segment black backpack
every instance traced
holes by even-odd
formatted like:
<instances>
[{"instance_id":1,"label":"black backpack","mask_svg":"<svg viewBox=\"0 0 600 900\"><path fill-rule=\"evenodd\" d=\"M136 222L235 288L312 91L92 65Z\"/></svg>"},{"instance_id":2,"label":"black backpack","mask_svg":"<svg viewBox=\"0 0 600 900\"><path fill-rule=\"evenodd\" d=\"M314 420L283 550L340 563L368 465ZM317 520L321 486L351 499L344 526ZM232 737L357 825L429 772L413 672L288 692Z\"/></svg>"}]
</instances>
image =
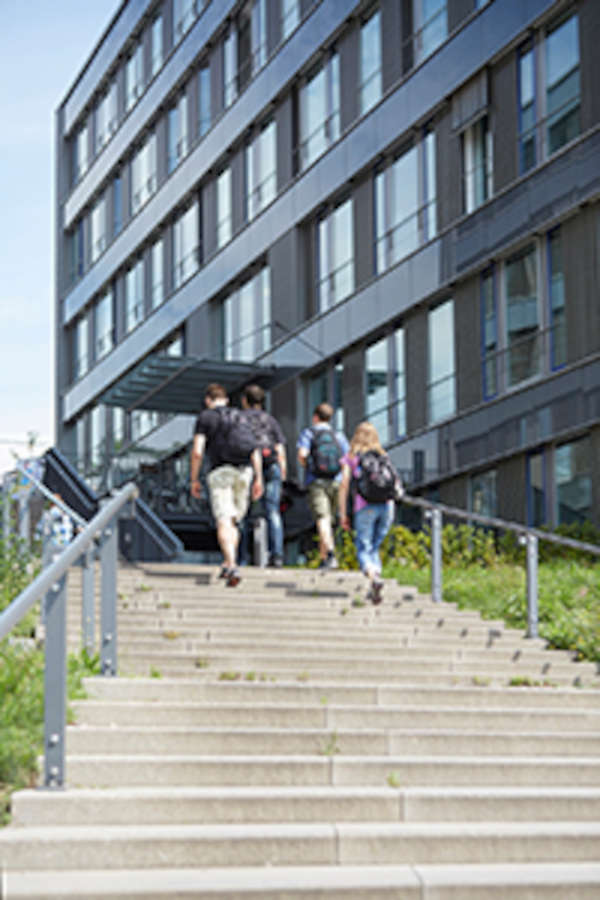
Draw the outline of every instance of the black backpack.
<instances>
[{"instance_id":1,"label":"black backpack","mask_svg":"<svg viewBox=\"0 0 600 900\"><path fill-rule=\"evenodd\" d=\"M250 465L250 457L257 444L256 439L249 424L248 417L240 410L227 406L217 407L219 418L219 423L214 436L215 455L219 460L220 464L228 464L237 466Z\"/></svg>"},{"instance_id":2,"label":"black backpack","mask_svg":"<svg viewBox=\"0 0 600 900\"><path fill-rule=\"evenodd\" d=\"M400 479L394 467L386 454L381 454L374 450L370 450L360 456L360 473L356 481L356 488L360 496L369 503L382 503L397 497L400 484Z\"/></svg>"},{"instance_id":3,"label":"black backpack","mask_svg":"<svg viewBox=\"0 0 600 900\"><path fill-rule=\"evenodd\" d=\"M270 415L263 410L258 411L246 411L244 414L246 417L255 440L255 445L259 450L261 454L264 467L277 460L277 456L272 431Z\"/></svg>"},{"instance_id":4,"label":"black backpack","mask_svg":"<svg viewBox=\"0 0 600 900\"><path fill-rule=\"evenodd\" d=\"M341 471L342 450L332 429L328 428L311 428L312 436L309 458L311 472L318 478L332 479Z\"/></svg>"}]
</instances>

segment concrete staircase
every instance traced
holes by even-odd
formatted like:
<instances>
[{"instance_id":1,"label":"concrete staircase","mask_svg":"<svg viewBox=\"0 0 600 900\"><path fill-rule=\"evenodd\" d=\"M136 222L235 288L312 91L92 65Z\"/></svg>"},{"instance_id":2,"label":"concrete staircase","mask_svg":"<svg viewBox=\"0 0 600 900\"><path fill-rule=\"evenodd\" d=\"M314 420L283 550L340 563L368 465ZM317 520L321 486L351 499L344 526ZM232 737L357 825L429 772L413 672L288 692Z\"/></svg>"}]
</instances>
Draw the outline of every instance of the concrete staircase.
<instances>
[{"instance_id":1,"label":"concrete staircase","mask_svg":"<svg viewBox=\"0 0 600 900\"><path fill-rule=\"evenodd\" d=\"M67 732L67 790L56 792L32 790L15 794L13 823L0 832L0 897L4 898L114 898L253 898L257 900L378 900L382 898L430 900L575 900L600 897L600 679L593 665L574 662L568 653L545 650L544 643L446 604L437 606L413 589L387 583L384 604L376 609L364 603L365 586L359 574L248 570L238 589L224 588L214 567L151 565L119 571L119 659L122 678L87 680L89 699L72 704L73 723ZM78 644L80 592L76 571L70 580L69 630L72 649Z\"/></svg>"}]
</instances>

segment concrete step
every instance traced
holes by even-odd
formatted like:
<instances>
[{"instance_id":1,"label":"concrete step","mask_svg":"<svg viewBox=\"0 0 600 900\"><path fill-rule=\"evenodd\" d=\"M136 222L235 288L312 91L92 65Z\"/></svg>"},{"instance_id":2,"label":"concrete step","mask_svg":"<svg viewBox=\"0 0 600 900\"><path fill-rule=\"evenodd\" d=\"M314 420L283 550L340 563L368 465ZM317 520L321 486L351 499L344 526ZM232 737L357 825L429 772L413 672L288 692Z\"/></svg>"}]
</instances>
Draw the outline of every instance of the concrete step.
<instances>
[{"instance_id":1,"label":"concrete step","mask_svg":"<svg viewBox=\"0 0 600 900\"><path fill-rule=\"evenodd\" d=\"M170 900L174 897L201 900L359 900L443 900L596 900L600 893L600 864L594 863L546 863L358 866L353 865L289 867L285 866L226 869L137 870L36 872L12 871L6 874L7 896L16 900L137 900Z\"/></svg>"},{"instance_id":2,"label":"concrete step","mask_svg":"<svg viewBox=\"0 0 600 900\"><path fill-rule=\"evenodd\" d=\"M0 834L0 851L6 870L164 868L305 865L355 865L424 864L434 859L439 863L555 862L558 854L562 862L597 862L600 839L600 822L497 822L385 823L300 824L186 825L85 826L23 827L3 830Z\"/></svg>"},{"instance_id":3,"label":"concrete step","mask_svg":"<svg viewBox=\"0 0 600 900\"><path fill-rule=\"evenodd\" d=\"M202 704L186 702L157 703L130 702L75 701L70 704L79 726L133 726L218 727L332 728L457 728L510 731L581 732L595 732L600 735L600 710L568 710L558 707L542 710L516 710L509 707L493 709L471 709L462 707L434 706L425 707L416 705L377 707L356 705L351 707L332 705L325 696L318 705L290 705L254 702L250 705L227 703Z\"/></svg>"},{"instance_id":4,"label":"concrete step","mask_svg":"<svg viewBox=\"0 0 600 900\"><path fill-rule=\"evenodd\" d=\"M456 755L400 755L388 754L380 756L311 755L204 755L100 754L96 752L82 755L67 754L66 768L69 787L182 786L305 786L309 785L360 786L385 786L391 783L399 788L431 786L508 787L600 787L600 758L577 756L562 757L511 755L496 756Z\"/></svg>"},{"instance_id":5,"label":"concrete step","mask_svg":"<svg viewBox=\"0 0 600 900\"><path fill-rule=\"evenodd\" d=\"M13 797L12 820L17 827L64 825L134 825L139 822L146 824L232 824L332 822L468 822L600 821L600 788L418 788L366 787L226 788L172 787L82 789L59 793L35 790L19 791Z\"/></svg>"}]
</instances>

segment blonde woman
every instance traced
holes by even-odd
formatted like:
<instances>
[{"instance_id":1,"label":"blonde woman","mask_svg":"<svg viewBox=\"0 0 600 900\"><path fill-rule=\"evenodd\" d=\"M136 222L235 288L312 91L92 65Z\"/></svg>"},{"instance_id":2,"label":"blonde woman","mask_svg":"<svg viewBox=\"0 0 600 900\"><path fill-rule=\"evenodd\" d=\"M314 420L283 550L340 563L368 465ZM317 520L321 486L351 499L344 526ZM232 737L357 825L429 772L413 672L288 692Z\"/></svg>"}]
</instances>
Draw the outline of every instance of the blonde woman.
<instances>
[{"instance_id":1,"label":"blonde woman","mask_svg":"<svg viewBox=\"0 0 600 900\"><path fill-rule=\"evenodd\" d=\"M360 569L370 581L367 597L375 605L382 602L383 582L381 578L381 564L379 549L393 521L394 515L394 502L391 498L399 494L401 489L398 476L381 445L376 428L366 420L357 426L352 438L349 451L341 458L342 478L339 490L339 515L342 528L350 530L351 524L348 512L348 499L351 487L355 488L352 492L352 509L356 534L355 541ZM374 472L373 480L378 482L371 490L367 482L367 468Z\"/></svg>"}]
</instances>

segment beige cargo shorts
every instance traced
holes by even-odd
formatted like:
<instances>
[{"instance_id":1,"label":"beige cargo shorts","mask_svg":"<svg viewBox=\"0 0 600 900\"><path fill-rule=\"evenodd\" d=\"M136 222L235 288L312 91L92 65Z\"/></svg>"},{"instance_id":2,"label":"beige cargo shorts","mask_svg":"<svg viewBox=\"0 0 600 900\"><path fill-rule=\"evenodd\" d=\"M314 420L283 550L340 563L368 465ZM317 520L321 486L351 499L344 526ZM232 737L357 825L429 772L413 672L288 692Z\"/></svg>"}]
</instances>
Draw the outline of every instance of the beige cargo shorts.
<instances>
[{"instance_id":1,"label":"beige cargo shorts","mask_svg":"<svg viewBox=\"0 0 600 900\"><path fill-rule=\"evenodd\" d=\"M251 466L244 466L222 465L212 470L207 477L207 483L213 517L217 521L221 519L233 519L238 523L245 517L249 506L250 488L253 473Z\"/></svg>"}]
</instances>

